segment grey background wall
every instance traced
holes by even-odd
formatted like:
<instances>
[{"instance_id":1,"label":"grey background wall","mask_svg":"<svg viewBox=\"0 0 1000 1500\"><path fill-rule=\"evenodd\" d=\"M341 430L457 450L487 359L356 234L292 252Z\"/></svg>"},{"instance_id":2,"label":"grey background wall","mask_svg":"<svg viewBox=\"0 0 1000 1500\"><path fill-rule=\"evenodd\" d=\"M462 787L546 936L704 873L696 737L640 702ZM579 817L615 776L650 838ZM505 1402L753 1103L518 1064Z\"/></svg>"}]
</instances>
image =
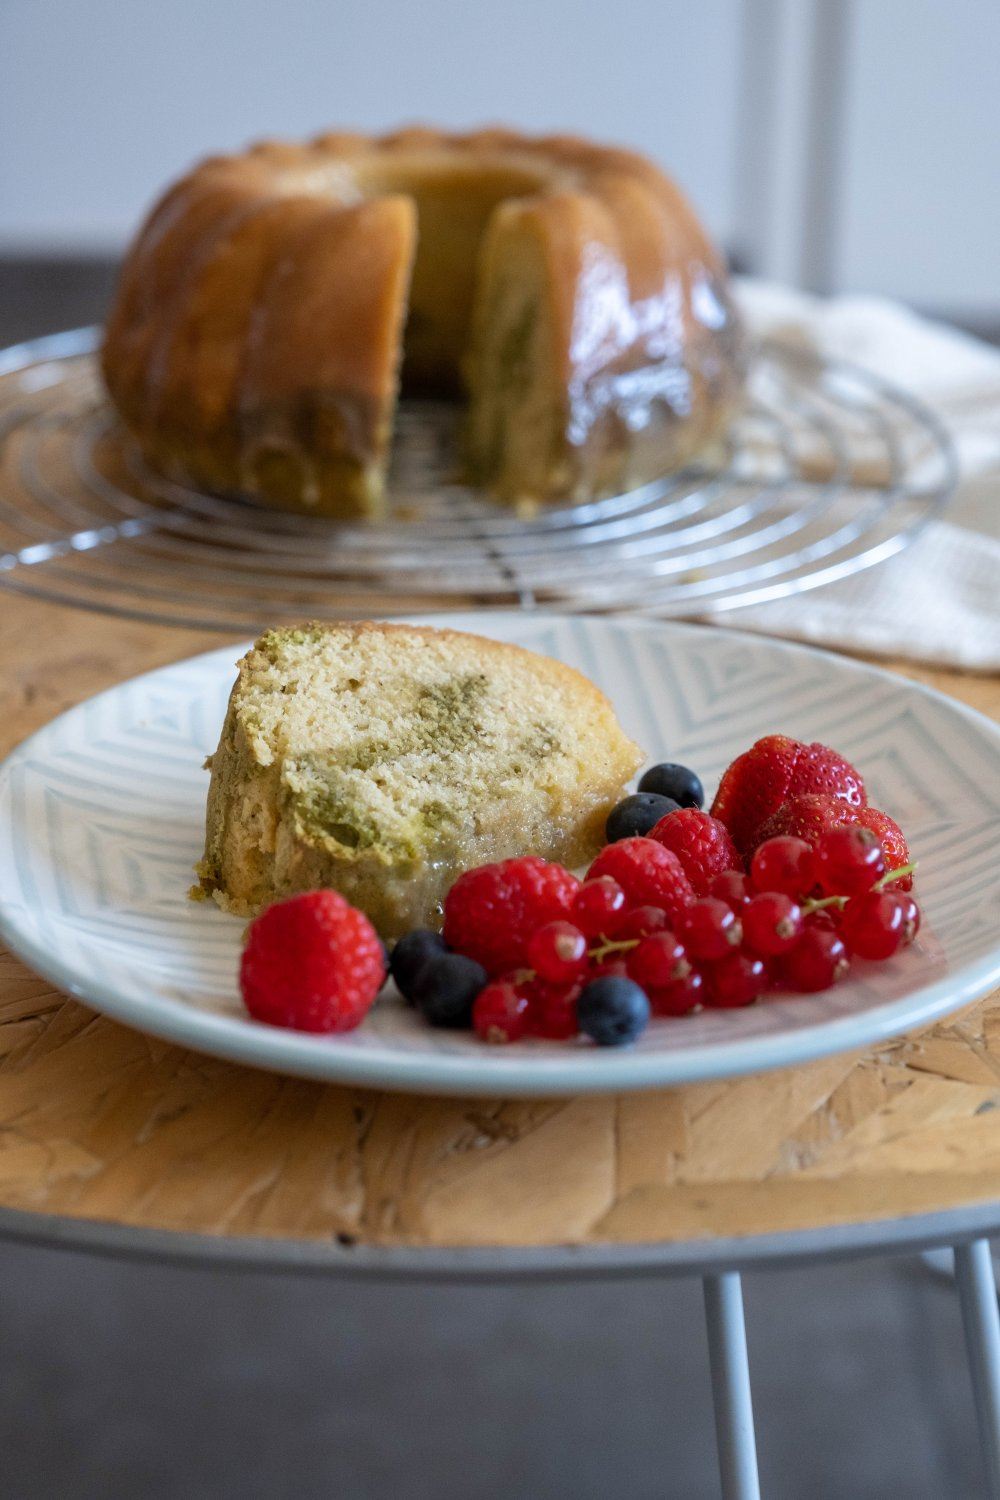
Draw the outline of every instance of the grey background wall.
<instances>
[{"instance_id":1,"label":"grey background wall","mask_svg":"<svg viewBox=\"0 0 1000 1500\"><path fill-rule=\"evenodd\" d=\"M966 319L1000 319L1000 6L993 0L589 0L173 0L0 0L0 253L114 253L158 186L198 155L266 134L302 134L340 122L375 129L420 117L455 125L502 118L532 129L566 128L635 144L663 161L687 185L714 232L754 270L821 289L885 291Z\"/></svg>"}]
</instances>

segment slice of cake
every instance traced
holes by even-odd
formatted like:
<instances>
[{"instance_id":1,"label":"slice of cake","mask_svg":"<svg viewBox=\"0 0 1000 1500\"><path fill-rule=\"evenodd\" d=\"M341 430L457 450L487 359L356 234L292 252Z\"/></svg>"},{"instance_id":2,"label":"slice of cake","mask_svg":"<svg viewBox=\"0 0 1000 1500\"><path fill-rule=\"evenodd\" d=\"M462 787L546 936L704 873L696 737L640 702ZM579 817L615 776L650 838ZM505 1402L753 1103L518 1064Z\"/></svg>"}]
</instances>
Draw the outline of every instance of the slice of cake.
<instances>
[{"instance_id":1,"label":"slice of cake","mask_svg":"<svg viewBox=\"0 0 1000 1500\"><path fill-rule=\"evenodd\" d=\"M574 669L524 649L455 631L367 623L308 626L265 633L240 663L218 749L211 758L205 855L198 868L202 888L228 910L244 915L292 892L330 885L367 913L386 937L439 921L442 896L461 870L530 852L573 866L587 862L602 841L604 820L643 756L623 732L605 695Z\"/></svg>"}]
</instances>

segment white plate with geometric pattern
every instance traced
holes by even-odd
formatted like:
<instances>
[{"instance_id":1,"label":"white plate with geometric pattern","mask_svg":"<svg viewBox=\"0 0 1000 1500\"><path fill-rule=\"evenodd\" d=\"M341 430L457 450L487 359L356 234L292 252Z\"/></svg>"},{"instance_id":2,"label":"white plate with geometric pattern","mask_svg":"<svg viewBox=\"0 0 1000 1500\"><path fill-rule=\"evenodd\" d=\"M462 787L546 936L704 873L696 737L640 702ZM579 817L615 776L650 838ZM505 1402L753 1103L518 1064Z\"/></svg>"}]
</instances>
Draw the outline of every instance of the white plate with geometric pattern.
<instances>
[{"instance_id":1,"label":"white plate with geometric pattern","mask_svg":"<svg viewBox=\"0 0 1000 1500\"><path fill-rule=\"evenodd\" d=\"M697 767L710 793L727 762L761 735L776 731L833 745L862 769L871 799L901 822L920 867L917 885L925 922L918 943L885 965L862 966L830 992L652 1023L636 1046L618 1050L542 1041L490 1048L468 1035L430 1030L388 990L358 1031L335 1038L301 1034L254 1023L242 1009L235 977L244 922L185 897L201 847L207 777L201 763L216 743L238 651L227 647L129 681L67 712L18 748L0 768L0 934L12 950L47 979L106 1014L153 1035L243 1063L324 1080L420 1092L514 1096L642 1089L763 1071L870 1044L924 1024L988 992L1000 979L1000 730L988 720L939 694L852 660L737 632L659 622L509 612L429 619L542 651L582 670L611 696L626 731L646 748L650 760L672 759Z\"/></svg>"}]
</instances>

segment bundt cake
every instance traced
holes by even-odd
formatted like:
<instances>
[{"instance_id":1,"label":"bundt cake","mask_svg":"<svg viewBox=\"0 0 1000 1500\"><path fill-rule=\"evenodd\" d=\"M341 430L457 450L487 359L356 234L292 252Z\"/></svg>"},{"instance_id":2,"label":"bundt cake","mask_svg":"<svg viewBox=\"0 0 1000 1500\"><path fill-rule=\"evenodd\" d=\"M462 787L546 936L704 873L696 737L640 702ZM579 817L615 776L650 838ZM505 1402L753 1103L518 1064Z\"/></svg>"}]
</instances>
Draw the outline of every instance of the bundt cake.
<instances>
[{"instance_id":1,"label":"bundt cake","mask_svg":"<svg viewBox=\"0 0 1000 1500\"><path fill-rule=\"evenodd\" d=\"M721 261L679 189L643 156L566 137L531 138L496 128L463 135L411 128L381 137L329 133L303 145L263 143L237 155L210 157L173 185L155 206L128 253L103 343L102 370L112 400L154 468L214 491L241 493L286 508L339 516L380 514L397 393L463 392L467 399L465 472L508 502L589 497L675 468L721 429L740 385L740 340Z\"/></svg>"},{"instance_id":2,"label":"bundt cake","mask_svg":"<svg viewBox=\"0 0 1000 1500\"><path fill-rule=\"evenodd\" d=\"M276 897L330 885L368 913L385 937L439 920L442 896L462 869L529 852L574 865L587 862L601 844L605 819L642 756L621 730L607 698L576 670L518 647L448 630L368 623L307 626L270 631L242 660L210 774L205 855L198 868L202 891L238 914L250 914Z\"/></svg>"}]
</instances>

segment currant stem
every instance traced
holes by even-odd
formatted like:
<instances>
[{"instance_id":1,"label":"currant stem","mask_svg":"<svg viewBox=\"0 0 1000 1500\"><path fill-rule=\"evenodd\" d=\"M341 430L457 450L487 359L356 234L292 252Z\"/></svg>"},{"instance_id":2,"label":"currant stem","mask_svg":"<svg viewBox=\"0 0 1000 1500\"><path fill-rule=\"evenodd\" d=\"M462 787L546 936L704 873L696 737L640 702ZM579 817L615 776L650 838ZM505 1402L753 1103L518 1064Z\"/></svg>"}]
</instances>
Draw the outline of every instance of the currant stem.
<instances>
[{"instance_id":1,"label":"currant stem","mask_svg":"<svg viewBox=\"0 0 1000 1500\"><path fill-rule=\"evenodd\" d=\"M888 871L874 884L873 889L878 890L884 889L887 885L913 874L917 868L917 861L912 861L895 869Z\"/></svg>"}]
</instances>

